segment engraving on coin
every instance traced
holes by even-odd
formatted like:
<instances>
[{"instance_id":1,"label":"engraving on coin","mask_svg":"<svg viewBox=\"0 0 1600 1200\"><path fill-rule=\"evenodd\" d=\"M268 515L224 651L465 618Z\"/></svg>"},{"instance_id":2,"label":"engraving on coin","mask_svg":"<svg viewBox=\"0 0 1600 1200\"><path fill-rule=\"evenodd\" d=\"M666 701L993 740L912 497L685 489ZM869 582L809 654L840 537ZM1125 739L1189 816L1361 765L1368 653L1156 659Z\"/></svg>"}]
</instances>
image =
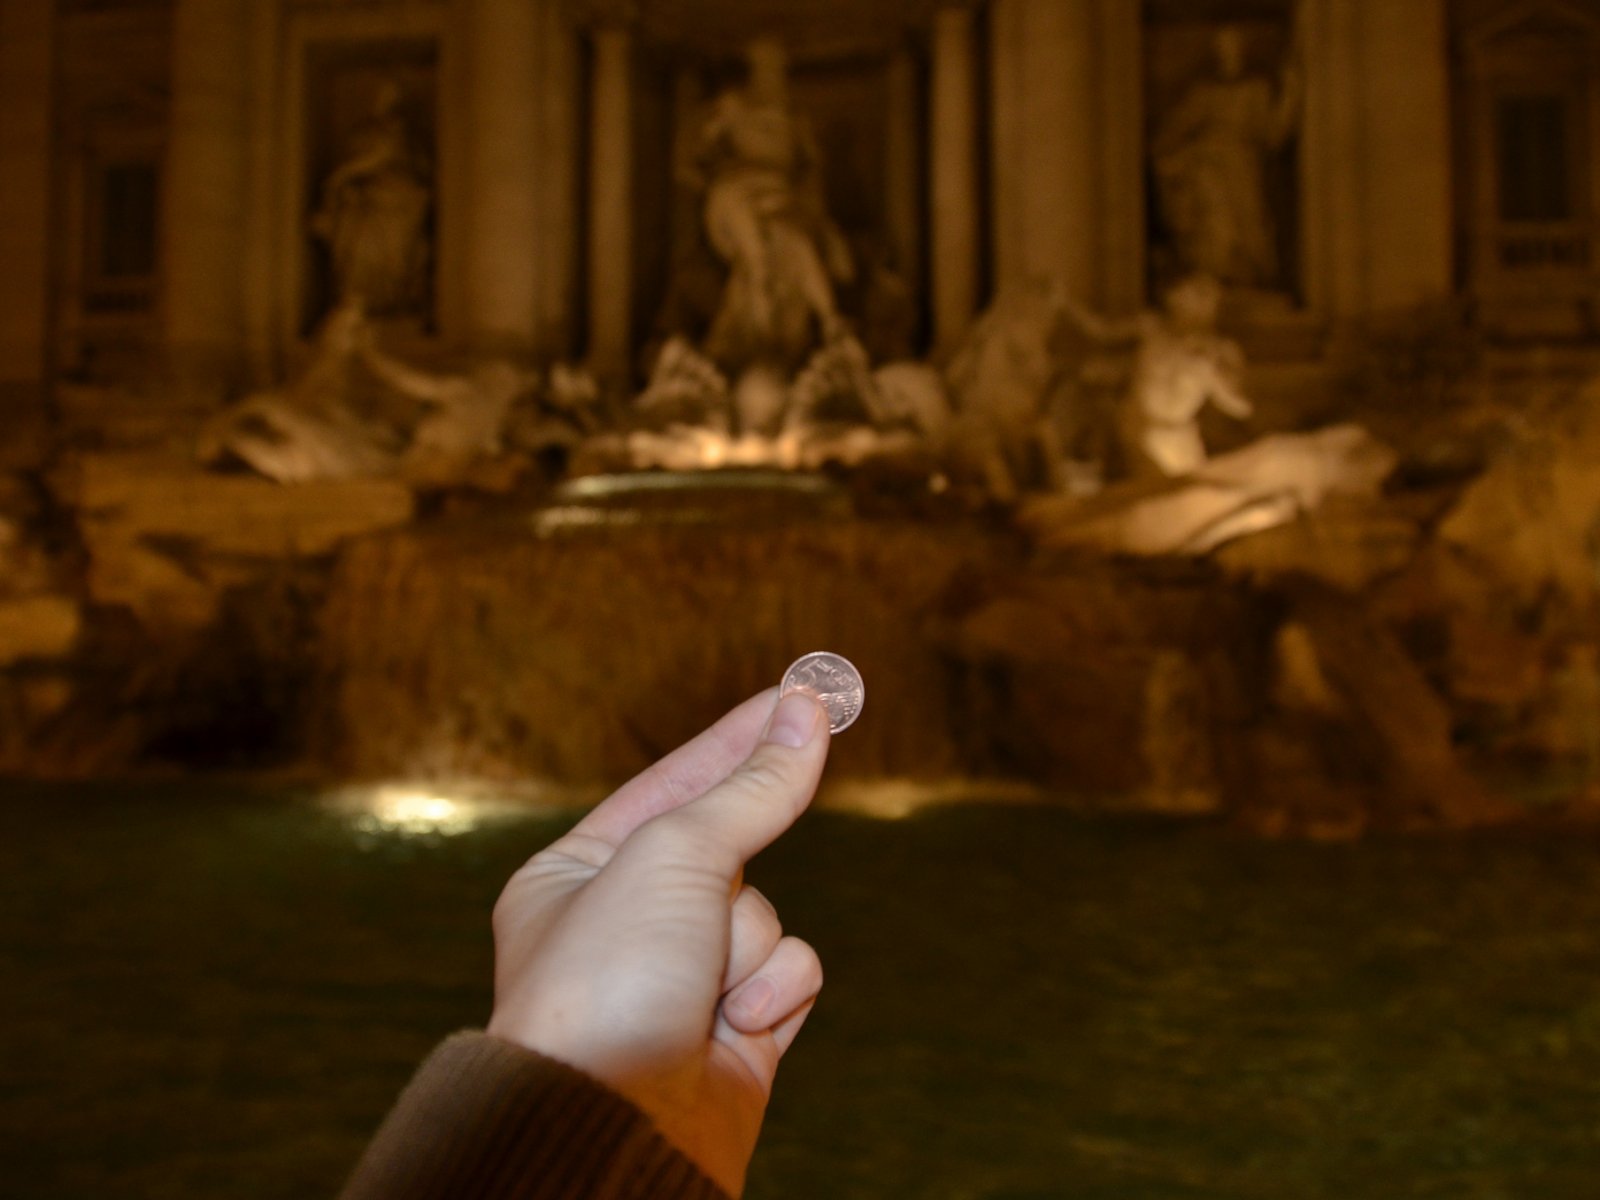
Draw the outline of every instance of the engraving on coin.
<instances>
[{"instance_id":1,"label":"engraving on coin","mask_svg":"<svg viewBox=\"0 0 1600 1200\"><path fill-rule=\"evenodd\" d=\"M785 673L781 688L782 695L797 690L807 692L818 700L828 715L831 733L838 733L854 722L862 710L864 699L864 685L860 672L845 657L827 652L813 652L798 658Z\"/></svg>"}]
</instances>

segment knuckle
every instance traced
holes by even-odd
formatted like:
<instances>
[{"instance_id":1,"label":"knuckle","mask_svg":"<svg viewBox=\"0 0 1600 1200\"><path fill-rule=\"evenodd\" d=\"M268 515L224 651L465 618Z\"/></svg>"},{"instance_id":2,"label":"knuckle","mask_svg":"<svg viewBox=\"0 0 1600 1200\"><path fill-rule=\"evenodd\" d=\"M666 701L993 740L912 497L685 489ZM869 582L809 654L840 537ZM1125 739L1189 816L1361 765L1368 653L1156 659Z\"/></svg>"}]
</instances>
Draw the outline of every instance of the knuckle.
<instances>
[{"instance_id":1,"label":"knuckle","mask_svg":"<svg viewBox=\"0 0 1600 1200\"><path fill-rule=\"evenodd\" d=\"M792 937L784 939L789 945L798 970L807 985L807 990L813 994L821 989L824 977L823 968L820 957L812 946L802 939Z\"/></svg>"},{"instance_id":2,"label":"knuckle","mask_svg":"<svg viewBox=\"0 0 1600 1200\"><path fill-rule=\"evenodd\" d=\"M790 800L796 788L796 783L786 761L780 760L774 755L764 754L759 751L742 764L729 778L729 784L741 792L765 800L777 799Z\"/></svg>"},{"instance_id":3,"label":"knuckle","mask_svg":"<svg viewBox=\"0 0 1600 1200\"><path fill-rule=\"evenodd\" d=\"M745 887L735 907L737 918L754 933L758 933L771 945L776 945L783 936L781 920L774 906L753 888Z\"/></svg>"},{"instance_id":4,"label":"knuckle","mask_svg":"<svg viewBox=\"0 0 1600 1200\"><path fill-rule=\"evenodd\" d=\"M629 840L630 847L651 858L677 859L699 848L704 839L701 824L692 813L679 809L650 819L633 832Z\"/></svg>"},{"instance_id":5,"label":"knuckle","mask_svg":"<svg viewBox=\"0 0 1600 1200\"><path fill-rule=\"evenodd\" d=\"M698 865L731 878L741 865L736 856L730 855L715 824L692 806L687 806L653 818L638 828L630 839L630 846L643 856L657 862L671 862Z\"/></svg>"},{"instance_id":6,"label":"knuckle","mask_svg":"<svg viewBox=\"0 0 1600 1200\"><path fill-rule=\"evenodd\" d=\"M741 897L745 903L754 906L758 912L774 921L778 920L778 914L776 908L771 902L759 889L752 885L746 884L741 887Z\"/></svg>"}]
</instances>

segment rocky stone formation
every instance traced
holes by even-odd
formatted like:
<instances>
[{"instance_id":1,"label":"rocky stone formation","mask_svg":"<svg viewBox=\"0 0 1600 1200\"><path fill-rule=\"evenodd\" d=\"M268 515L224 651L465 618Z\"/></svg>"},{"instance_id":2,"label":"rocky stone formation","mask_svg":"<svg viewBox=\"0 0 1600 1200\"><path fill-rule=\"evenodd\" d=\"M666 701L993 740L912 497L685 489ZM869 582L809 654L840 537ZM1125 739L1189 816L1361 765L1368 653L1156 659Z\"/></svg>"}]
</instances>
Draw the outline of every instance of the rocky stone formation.
<instances>
[{"instance_id":1,"label":"rocky stone formation","mask_svg":"<svg viewBox=\"0 0 1600 1200\"><path fill-rule=\"evenodd\" d=\"M1551 588L1579 604L1593 605L1600 592L1600 408L1600 381L1595 381L1569 400L1513 429L1513 437L1484 474L1471 485L1440 528L1441 541L1508 586L1524 605Z\"/></svg>"},{"instance_id":2,"label":"rocky stone formation","mask_svg":"<svg viewBox=\"0 0 1600 1200\"><path fill-rule=\"evenodd\" d=\"M548 495L429 490L420 513L410 485L391 479L287 486L200 470L172 454L79 452L50 473L0 480L0 770L47 774L275 764L329 776L609 782L651 761L812 648L846 652L868 676L867 715L836 747L836 778L1019 779L1089 808L1223 817L1269 833L1343 838L1370 829L1481 823L1515 816L1474 770L1486 763L1572 763L1600 785L1600 646L1595 627L1600 504L1590 465L1600 457L1600 401L1592 388L1535 423L1475 480L1408 472L1382 444L1335 429L1258 441L1179 481L1115 483L1095 497L1047 497L1029 504L1023 526L934 501L925 472L880 478L857 469L847 490L824 477L728 472L601 500L572 483ZM1160 512L1197 488L1285 505L1272 529L1236 528L1229 540L1129 542L1130 512L1162 534ZM1097 519L1122 540L1076 536ZM907 381L935 395L933 376Z\"/></svg>"},{"instance_id":3,"label":"rocky stone formation","mask_svg":"<svg viewBox=\"0 0 1600 1200\"><path fill-rule=\"evenodd\" d=\"M773 683L798 653L825 647L849 654L869 679L869 712L837 747L839 771L940 776L961 770L961 705L929 622L964 563L982 562L989 553L978 531L868 526L856 521L753 522L599 526L542 538L501 528L408 529L362 540L339 559L323 618L321 677L327 681L321 751L339 771L365 775L409 774L609 780L638 768L690 735L738 699Z\"/></svg>"},{"instance_id":4,"label":"rocky stone formation","mask_svg":"<svg viewBox=\"0 0 1600 1200\"><path fill-rule=\"evenodd\" d=\"M30 660L63 658L71 652L77 640L82 623L80 607L73 597L44 593L20 597L0 598L0 667L7 667Z\"/></svg>"},{"instance_id":5,"label":"rocky stone formation","mask_svg":"<svg viewBox=\"0 0 1600 1200\"><path fill-rule=\"evenodd\" d=\"M287 487L253 476L219 476L167 455L83 455L63 473L59 490L78 515L80 532L87 554L87 594L95 605L127 607L148 629L201 628L217 620L224 592L267 574L276 562L326 555L351 536L408 522L413 512L413 493L396 481L364 479L313 482Z\"/></svg>"}]
</instances>

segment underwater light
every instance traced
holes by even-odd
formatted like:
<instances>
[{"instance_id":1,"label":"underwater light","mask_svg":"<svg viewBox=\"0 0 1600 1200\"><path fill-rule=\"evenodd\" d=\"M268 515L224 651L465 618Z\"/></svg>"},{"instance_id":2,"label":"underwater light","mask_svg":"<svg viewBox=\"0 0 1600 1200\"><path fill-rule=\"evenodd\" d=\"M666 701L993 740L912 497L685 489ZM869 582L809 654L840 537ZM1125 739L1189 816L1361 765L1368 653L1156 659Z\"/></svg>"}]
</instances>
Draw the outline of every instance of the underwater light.
<instances>
[{"instance_id":1,"label":"underwater light","mask_svg":"<svg viewBox=\"0 0 1600 1200\"><path fill-rule=\"evenodd\" d=\"M599 800L594 788L568 787L546 781L528 780L515 783L493 783L481 780L462 779L449 781L403 780L345 787L325 795L320 803L342 815L359 834L425 838L449 837L470 833L492 823L540 819L583 810Z\"/></svg>"}]
</instances>

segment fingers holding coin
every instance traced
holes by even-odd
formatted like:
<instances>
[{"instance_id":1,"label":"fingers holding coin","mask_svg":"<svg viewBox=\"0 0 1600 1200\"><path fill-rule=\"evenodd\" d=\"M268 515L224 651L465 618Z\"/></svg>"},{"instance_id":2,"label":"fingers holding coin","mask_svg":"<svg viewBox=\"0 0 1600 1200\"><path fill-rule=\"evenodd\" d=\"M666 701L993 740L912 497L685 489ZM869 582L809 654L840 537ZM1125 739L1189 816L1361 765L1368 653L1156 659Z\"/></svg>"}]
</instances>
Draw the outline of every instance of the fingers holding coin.
<instances>
[{"instance_id":1,"label":"fingers holding coin","mask_svg":"<svg viewBox=\"0 0 1600 1200\"><path fill-rule=\"evenodd\" d=\"M817 699L827 714L831 733L837 734L854 722L860 714L864 703L864 683L860 672L847 658L830 652L813 652L798 658L785 672L779 693L802 691Z\"/></svg>"}]
</instances>

